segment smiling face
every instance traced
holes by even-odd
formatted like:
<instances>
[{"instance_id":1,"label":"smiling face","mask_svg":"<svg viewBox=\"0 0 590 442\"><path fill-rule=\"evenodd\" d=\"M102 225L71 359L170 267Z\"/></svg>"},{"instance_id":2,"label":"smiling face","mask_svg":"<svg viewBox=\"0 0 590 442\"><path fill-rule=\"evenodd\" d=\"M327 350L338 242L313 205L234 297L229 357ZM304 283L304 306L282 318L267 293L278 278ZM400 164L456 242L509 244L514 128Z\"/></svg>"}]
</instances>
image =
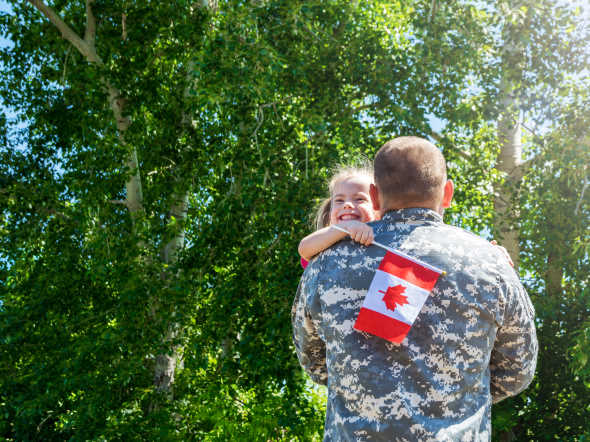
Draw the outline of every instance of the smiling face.
<instances>
[{"instance_id":1,"label":"smiling face","mask_svg":"<svg viewBox=\"0 0 590 442\"><path fill-rule=\"evenodd\" d=\"M368 222L376 219L376 215L370 198L369 191L371 182L368 177L358 176L352 176L341 180L336 183L333 190L331 201L330 224L336 224L340 222L354 220L362 222Z\"/></svg>"}]
</instances>

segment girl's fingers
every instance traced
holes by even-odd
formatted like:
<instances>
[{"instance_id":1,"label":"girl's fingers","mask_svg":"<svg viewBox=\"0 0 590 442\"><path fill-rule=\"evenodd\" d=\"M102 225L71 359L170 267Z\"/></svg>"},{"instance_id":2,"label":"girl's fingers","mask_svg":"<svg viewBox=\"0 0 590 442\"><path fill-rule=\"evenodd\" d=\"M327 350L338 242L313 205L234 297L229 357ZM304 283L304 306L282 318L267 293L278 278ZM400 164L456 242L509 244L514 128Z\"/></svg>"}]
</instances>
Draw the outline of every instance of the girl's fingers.
<instances>
[{"instance_id":1,"label":"girl's fingers","mask_svg":"<svg viewBox=\"0 0 590 442\"><path fill-rule=\"evenodd\" d=\"M371 233L370 231L368 238L368 242L367 245L369 245L373 242L374 238L374 236L372 231L371 229Z\"/></svg>"},{"instance_id":2,"label":"girl's fingers","mask_svg":"<svg viewBox=\"0 0 590 442\"><path fill-rule=\"evenodd\" d=\"M351 229L349 230L351 239L363 245L368 246L373 242L374 237L373 230L370 228L366 229L354 230Z\"/></svg>"},{"instance_id":3,"label":"girl's fingers","mask_svg":"<svg viewBox=\"0 0 590 442\"><path fill-rule=\"evenodd\" d=\"M362 231L361 242L363 245L367 245L367 241L368 235L366 231L364 231L363 233Z\"/></svg>"},{"instance_id":4,"label":"girl's fingers","mask_svg":"<svg viewBox=\"0 0 590 442\"><path fill-rule=\"evenodd\" d=\"M360 230L356 232L354 240L359 243L364 245L366 240L366 232L362 231L364 230Z\"/></svg>"}]
</instances>

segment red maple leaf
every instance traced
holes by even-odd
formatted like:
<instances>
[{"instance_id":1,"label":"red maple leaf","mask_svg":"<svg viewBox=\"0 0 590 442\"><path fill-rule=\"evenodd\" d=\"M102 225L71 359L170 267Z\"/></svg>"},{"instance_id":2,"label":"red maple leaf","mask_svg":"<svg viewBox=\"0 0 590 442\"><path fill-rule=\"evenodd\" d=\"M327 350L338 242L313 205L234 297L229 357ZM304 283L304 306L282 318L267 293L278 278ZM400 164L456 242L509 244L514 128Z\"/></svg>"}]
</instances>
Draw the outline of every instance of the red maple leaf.
<instances>
[{"instance_id":1,"label":"red maple leaf","mask_svg":"<svg viewBox=\"0 0 590 442\"><path fill-rule=\"evenodd\" d=\"M382 300L386 303L386 308L392 311L396 309L397 305L401 306L405 304L410 304L407 300L407 296L403 295L406 289L403 285L397 285L392 287L388 287L386 292L379 290L380 293L384 293Z\"/></svg>"}]
</instances>

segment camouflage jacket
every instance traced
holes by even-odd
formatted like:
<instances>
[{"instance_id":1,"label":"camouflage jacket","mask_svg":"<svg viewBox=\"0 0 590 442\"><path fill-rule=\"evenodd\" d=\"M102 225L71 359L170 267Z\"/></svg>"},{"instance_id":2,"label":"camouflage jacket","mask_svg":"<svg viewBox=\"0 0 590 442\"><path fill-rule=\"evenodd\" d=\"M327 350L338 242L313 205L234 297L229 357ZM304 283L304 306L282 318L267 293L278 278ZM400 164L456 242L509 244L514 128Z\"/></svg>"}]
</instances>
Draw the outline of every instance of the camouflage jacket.
<instances>
[{"instance_id":1,"label":"camouflage jacket","mask_svg":"<svg viewBox=\"0 0 590 442\"><path fill-rule=\"evenodd\" d=\"M491 404L518 393L527 387L534 375L538 347L534 323L534 308L516 274L500 250L483 239L461 229L444 224L440 215L428 209L411 208L386 213L382 220L371 223L377 241L446 271L439 279L404 341L398 345L352 328L376 269L385 252L376 246L364 247L349 240L341 241L312 260L302 276L292 310L294 341L300 363L314 381L329 386L324 441L486 441L491 439Z\"/></svg>"}]
</instances>

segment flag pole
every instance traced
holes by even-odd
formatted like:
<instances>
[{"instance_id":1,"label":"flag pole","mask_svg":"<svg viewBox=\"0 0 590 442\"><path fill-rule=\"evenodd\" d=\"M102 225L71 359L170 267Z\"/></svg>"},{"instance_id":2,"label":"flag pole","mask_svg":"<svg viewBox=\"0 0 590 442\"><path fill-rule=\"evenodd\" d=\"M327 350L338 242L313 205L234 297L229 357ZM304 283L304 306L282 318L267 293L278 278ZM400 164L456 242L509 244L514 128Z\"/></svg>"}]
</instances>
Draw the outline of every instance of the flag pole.
<instances>
[{"instance_id":1,"label":"flag pole","mask_svg":"<svg viewBox=\"0 0 590 442\"><path fill-rule=\"evenodd\" d=\"M392 253L400 255L407 259L430 268L438 273L442 276L445 276L447 272L425 263L414 258L402 252L389 247L374 240L373 240L371 244L379 247L383 249ZM350 235L350 232L343 228L339 226L335 225L330 226L346 234Z\"/></svg>"}]
</instances>

